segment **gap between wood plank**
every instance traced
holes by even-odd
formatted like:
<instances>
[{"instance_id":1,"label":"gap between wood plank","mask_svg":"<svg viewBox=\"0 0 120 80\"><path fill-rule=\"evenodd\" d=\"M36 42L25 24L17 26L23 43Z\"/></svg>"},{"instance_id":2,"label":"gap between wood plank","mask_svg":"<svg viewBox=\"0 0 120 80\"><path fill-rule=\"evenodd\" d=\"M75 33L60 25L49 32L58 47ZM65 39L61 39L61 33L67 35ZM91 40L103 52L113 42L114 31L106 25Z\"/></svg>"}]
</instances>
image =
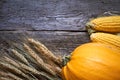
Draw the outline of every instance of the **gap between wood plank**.
<instances>
[{"instance_id":1,"label":"gap between wood plank","mask_svg":"<svg viewBox=\"0 0 120 80\"><path fill-rule=\"evenodd\" d=\"M33 32L43 31L54 32L58 31L67 32L87 32L87 30L81 30L83 31L77 30L0 30L2 32L8 31L12 31L15 32L13 31L17 32L15 31L22 32L28 32L26 31Z\"/></svg>"}]
</instances>

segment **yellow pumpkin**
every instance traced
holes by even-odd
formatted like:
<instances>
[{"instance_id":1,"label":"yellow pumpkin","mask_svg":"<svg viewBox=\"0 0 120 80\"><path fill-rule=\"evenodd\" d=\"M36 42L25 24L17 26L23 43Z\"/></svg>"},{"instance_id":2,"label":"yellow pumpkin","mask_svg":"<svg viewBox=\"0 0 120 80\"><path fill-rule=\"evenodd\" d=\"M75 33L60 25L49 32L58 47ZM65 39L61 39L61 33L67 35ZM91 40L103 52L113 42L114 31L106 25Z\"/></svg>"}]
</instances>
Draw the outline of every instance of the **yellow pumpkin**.
<instances>
[{"instance_id":1,"label":"yellow pumpkin","mask_svg":"<svg viewBox=\"0 0 120 80\"><path fill-rule=\"evenodd\" d=\"M62 68L62 72L63 80L120 80L120 53L113 51L115 50L106 46L109 46L101 43L87 43L77 47L72 53L70 59L70 61Z\"/></svg>"}]
</instances>

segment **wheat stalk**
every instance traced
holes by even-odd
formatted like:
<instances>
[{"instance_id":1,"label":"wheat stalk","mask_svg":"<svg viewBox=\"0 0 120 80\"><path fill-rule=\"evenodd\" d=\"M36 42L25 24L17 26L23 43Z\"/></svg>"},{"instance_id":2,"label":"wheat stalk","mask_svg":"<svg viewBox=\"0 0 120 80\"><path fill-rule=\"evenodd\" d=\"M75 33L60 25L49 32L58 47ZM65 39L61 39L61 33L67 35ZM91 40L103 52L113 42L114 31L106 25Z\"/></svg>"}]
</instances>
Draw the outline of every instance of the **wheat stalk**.
<instances>
[{"instance_id":1,"label":"wheat stalk","mask_svg":"<svg viewBox=\"0 0 120 80\"><path fill-rule=\"evenodd\" d=\"M9 80L8 78L12 78L12 80L24 80L15 75L9 72L6 72L0 71L0 76L4 77L5 77ZM1 78L2 77L0 77L0 78Z\"/></svg>"},{"instance_id":2,"label":"wheat stalk","mask_svg":"<svg viewBox=\"0 0 120 80\"><path fill-rule=\"evenodd\" d=\"M43 72L38 71L34 68L32 68L28 66L25 65L25 64L18 62L18 63L22 69L23 69L32 73L33 74L41 75L41 76L45 77L50 80L53 80L53 78L52 78Z\"/></svg>"},{"instance_id":3,"label":"wheat stalk","mask_svg":"<svg viewBox=\"0 0 120 80\"><path fill-rule=\"evenodd\" d=\"M36 69L32 67L32 68L18 61L14 60L12 60L12 59L5 56L4 56L2 60L3 60L12 65L16 67L25 72L29 73L30 71L30 73L40 75L47 78L47 79L51 80L54 79L50 76L47 76L49 75L42 72L37 71ZM34 76L33 75L33 77L34 77Z\"/></svg>"},{"instance_id":4,"label":"wheat stalk","mask_svg":"<svg viewBox=\"0 0 120 80\"><path fill-rule=\"evenodd\" d=\"M16 66L14 67L19 67L19 64L14 61L16 60L13 60L5 56L3 56L4 59L2 60L4 60L10 64Z\"/></svg>"},{"instance_id":5,"label":"wheat stalk","mask_svg":"<svg viewBox=\"0 0 120 80\"><path fill-rule=\"evenodd\" d=\"M35 59L39 66L45 70L46 71L55 76L57 74L49 68L50 66L48 68L48 64L44 63L44 61L31 49L28 45L24 44L23 44L25 49L26 49L29 54Z\"/></svg>"},{"instance_id":6,"label":"wheat stalk","mask_svg":"<svg viewBox=\"0 0 120 80\"><path fill-rule=\"evenodd\" d=\"M29 63L25 57L17 51L13 49L12 50L12 51L14 54L16 56L22 61L26 64L29 65Z\"/></svg>"},{"instance_id":7,"label":"wheat stalk","mask_svg":"<svg viewBox=\"0 0 120 80\"><path fill-rule=\"evenodd\" d=\"M31 75L35 78L35 76L33 75L31 73L34 73L34 74L40 74L43 75L45 78L47 75L42 74L41 72L38 71L36 69L34 69L34 67L31 68L31 67L28 66L28 65L26 65L18 61L16 61L9 58L8 57L4 56L4 59L2 59L10 64L20 69L20 70L22 70L23 72L29 73ZM31 73L30 72L31 72Z\"/></svg>"},{"instance_id":8,"label":"wheat stalk","mask_svg":"<svg viewBox=\"0 0 120 80\"><path fill-rule=\"evenodd\" d=\"M38 41L36 41L33 39L30 38L28 39L29 43L30 43L35 46L34 47L38 52L42 53L42 55L47 57L53 61L59 64L60 66L61 62L61 59L57 58L47 47Z\"/></svg>"},{"instance_id":9,"label":"wheat stalk","mask_svg":"<svg viewBox=\"0 0 120 80\"><path fill-rule=\"evenodd\" d=\"M50 64L52 67L53 68L54 68L53 70L60 74L61 68L60 70L61 65L60 64L62 63L62 59L60 57L58 58L49 50L48 49L44 44L40 43L40 42L33 39L28 38L30 39L28 39L29 43L31 43L36 50L40 53L42 54L40 55L46 57L46 61L47 59L46 63L47 61L49 65ZM54 60L55 63L53 63ZM57 64L58 65L55 64L56 62ZM58 67L56 68L54 67ZM52 60L52 61L51 62L51 60ZM58 68L59 67L59 70Z\"/></svg>"},{"instance_id":10,"label":"wheat stalk","mask_svg":"<svg viewBox=\"0 0 120 80\"><path fill-rule=\"evenodd\" d=\"M0 75L0 80L11 80L9 79L16 80L24 80L22 79L31 80L39 80L39 78L43 77L47 79L48 80L58 80L58 75L60 78L61 74L60 76L61 68L60 69L61 65L61 58L56 57L47 47L38 41L37 41L33 39L27 39L28 41L28 45L23 43L23 45L19 46L14 45L12 50L11 48L11 50L14 55L14 57L12 57L12 56L8 54L8 56L6 55L3 56L1 60L0 58L0 72L1 70L0 74L3 74L1 75ZM6 71L3 73L1 72ZM4 73L4 76L1 76L3 75ZM42 61L45 60L47 61ZM32 45L34 46L31 46ZM41 54L38 54L39 53Z\"/></svg>"},{"instance_id":11,"label":"wheat stalk","mask_svg":"<svg viewBox=\"0 0 120 80\"><path fill-rule=\"evenodd\" d=\"M6 77L0 77L0 80L13 80L13 79Z\"/></svg>"},{"instance_id":12,"label":"wheat stalk","mask_svg":"<svg viewBox=\"0 0 120 80\"><path fill-rule=\"evenodd\" d=\"M21 75L27 79L30 79L30 77L22 72L22 71L17 68L13 66L8 63L0 61L0 66L2 69L6 69L5 68L9 70L12 70L13 72L18 74Z\"/></svg>"},{"instance_id":13,"label":"wheat stalk","mask_svg":"<svg viewBox=\"0 0 120 80\"><path fill-rule=\"evenodd\" d=\"M24 49L19 49L19 47L17 46L15 46L15 49L25 55L28 62L29 61L37 64L35 60L28 54L27 53ZM30 66L31 66L31 65L30 64Z\"/></svg>"}]
</instances>

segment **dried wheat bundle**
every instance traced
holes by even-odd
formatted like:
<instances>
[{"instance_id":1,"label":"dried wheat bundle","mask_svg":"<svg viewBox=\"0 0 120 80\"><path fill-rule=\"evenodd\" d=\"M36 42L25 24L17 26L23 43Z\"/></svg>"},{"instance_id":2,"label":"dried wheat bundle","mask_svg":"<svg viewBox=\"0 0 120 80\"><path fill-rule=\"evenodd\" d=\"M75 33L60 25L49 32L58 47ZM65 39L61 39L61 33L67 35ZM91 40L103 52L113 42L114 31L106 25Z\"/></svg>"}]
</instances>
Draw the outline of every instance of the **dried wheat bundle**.
<instances>
[{"instance_id":1,"label":"dried wheat bundle","mask_svg":"<svg viewBox=\"0 0 120 80\"><path fill-rule=\"evenodd\" d=\"M8 55L1 56L3 57L0 60L0 80L58 80L61 76L60 71L61 73L61 69L62 59L59 57L58 57L51 52L47 47L38 41L34 40L35 39L28 38L26 43L23 43L22 47L21 45L19 46L20 45L15 46L8 50L10 54L5 53Z\"/></svg>"}]
</instances>

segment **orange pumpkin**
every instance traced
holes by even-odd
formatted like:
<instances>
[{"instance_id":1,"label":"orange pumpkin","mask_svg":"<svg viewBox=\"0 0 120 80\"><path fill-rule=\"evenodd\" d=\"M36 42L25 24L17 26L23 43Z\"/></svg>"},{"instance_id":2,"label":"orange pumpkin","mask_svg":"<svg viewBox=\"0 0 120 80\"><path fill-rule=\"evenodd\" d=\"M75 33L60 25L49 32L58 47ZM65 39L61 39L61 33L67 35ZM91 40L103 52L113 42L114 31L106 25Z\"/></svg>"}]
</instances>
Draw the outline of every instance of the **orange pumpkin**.
<instances>
[{"instance_id":1,"label":"orange pumpkin","mask_svg":"<svg viewBox=\"0 0 120 80\"><path fill-rule=\"evenodd\" d=\"M84 44L78 47L73 51L71 55L70 60L62 69L63 80L120 80L120 53L114 51L113 47L109 48L108 45L107 45L100 43L88 43Z\"/></svg>"}]
</instances>

